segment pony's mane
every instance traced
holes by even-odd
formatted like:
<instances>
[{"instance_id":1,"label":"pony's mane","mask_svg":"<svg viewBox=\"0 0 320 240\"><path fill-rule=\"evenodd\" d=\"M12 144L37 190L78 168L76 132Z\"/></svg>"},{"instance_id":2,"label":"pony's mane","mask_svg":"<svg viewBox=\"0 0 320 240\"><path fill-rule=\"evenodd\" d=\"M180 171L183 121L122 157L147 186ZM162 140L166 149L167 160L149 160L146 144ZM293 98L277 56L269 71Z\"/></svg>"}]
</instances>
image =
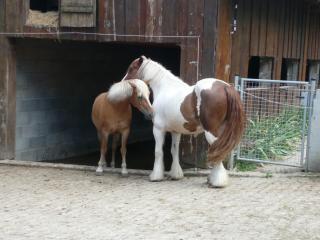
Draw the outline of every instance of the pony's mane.
<instances>
[{"instance_id":1,"label":"pony's mane","mask_svg":"<svg viewBox=\"0 0 320 240\"><path fill-rule=\"evenodd\" d=\"M122 82L118 82L112 85L109 90L107 95L107 99L112 102L119 102L125 100L130 97L132 96L133 90L131 86L128 81L120 81Z\"/></svg>"},{"instance_id":2,"label":"pony's mane","mask_svg":"<svg viewBox=\"0 0 320 240\"><path fill-rule=\"evenodd\" d=\"M173 83L181 85L188 85L181 79L177 76L174 75L171 71L167 69L161 64L153 60L149 59L144 63L145 65L146 66L141 66L142 68L147 67L148 64L149 66L150 67L157 68L157 70L154 70L159 72L155 74L160 76L155 76L155 78L160 77L158 78L162 78L165 74L167 79L168 78L172 80L171 84L172 83Z\"/></svg>"},{"instance_id":3,"label":"pony's mane","mask_svg":"<svg viewBox=\"0 0 320 240\"><path fill-rule=\"evenodd\" d=\"M138 90L138 92L141 92L143 96L147 97L148 98L150 93L148 87L142 80L136 79L132 79L130 80L124 80L116 83L111 86L108 92L107 97L109 101L113 102L117 102L125 100L130 97L132 96L133 92L132 85L131 87L130 82L133 82Z\"/></svg>"}]
</instances>

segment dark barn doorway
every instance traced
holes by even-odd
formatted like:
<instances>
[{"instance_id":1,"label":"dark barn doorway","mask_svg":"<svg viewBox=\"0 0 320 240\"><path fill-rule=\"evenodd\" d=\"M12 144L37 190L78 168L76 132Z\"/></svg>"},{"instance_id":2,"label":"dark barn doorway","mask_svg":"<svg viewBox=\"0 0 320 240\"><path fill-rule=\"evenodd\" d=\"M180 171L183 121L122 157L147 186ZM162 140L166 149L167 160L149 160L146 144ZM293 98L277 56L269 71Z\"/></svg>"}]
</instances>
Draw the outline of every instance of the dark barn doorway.
<instances>
[{"instance_id":1,"label":"dark barn doorway","mask_svg":"<svg viewBox=\"0 0 320 240\"><path fill-rule=\"evenodd\" d=\"M96 166L99 158L99 145L94 127L91 121L91 108L95 97L100 93L106 91L111 84L121 80L125 73L127 68L132 60L143 54L161 63L175 74L179 76L180 68L180 48L176 46L126 44L65 41L59 42L48 40L16 39L15 43L17 59L16 96L17 100L16 117L16 148L15 153L16 159L22 160L41 161L92 165ZM152 169L154 157L154 142L152 134L152 122L144 119L143 115L134 110L133 122L128 147L127 161L129 168L144 169ZM170 139L165 146L166 167L172 162L169 154L170 144ZM117 157L117 167L121 164L119 151ZM111 148L109 148L107 160L111 159Z\"/></svg>"}]
</instances>

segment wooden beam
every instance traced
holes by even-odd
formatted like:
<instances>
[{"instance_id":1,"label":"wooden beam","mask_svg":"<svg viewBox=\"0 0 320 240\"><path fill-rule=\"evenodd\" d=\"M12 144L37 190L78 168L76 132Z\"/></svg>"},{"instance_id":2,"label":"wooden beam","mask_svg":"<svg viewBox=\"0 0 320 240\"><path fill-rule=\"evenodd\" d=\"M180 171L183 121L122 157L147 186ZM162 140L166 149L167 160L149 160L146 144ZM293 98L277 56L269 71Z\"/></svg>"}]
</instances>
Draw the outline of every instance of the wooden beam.
<instances>
[{"instance_id":1,"label":"wooden beam","mask_svg":"<svg viewBox=\"0 0 320 240\"><path fill-rule=\"evenodd\" d=\"M232 4L231 0L219 0L218 15L218 26L217 43L216 47L215 70L215 77L229 82L230 80L231 60L231 56L232 40L231 33L232 11Z\"/></svg>"},{"instance_id":2,"label":"wooden beam","mask_svg":"<svg viewBox=\"0 0 320 240\"><path fill-rule=\"evenodd\" d=\"M16 66L15 61L15 56L13 48L9 41L6 37L0 37L0 159L10 159L14 158L15 146L15 127L16 123L15 119L16 111L16 95L15 80L16 76L15 70Z\"/></svg>"}]
</instances>

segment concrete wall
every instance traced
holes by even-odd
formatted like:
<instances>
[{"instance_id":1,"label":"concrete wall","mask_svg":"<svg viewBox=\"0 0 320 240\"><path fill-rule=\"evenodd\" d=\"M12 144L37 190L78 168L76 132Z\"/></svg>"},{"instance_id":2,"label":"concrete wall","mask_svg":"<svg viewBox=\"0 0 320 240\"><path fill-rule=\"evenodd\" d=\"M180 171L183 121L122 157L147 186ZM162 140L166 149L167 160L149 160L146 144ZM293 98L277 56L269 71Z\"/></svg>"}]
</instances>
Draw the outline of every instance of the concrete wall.
<instances>
[{"instance_id":1,"label":"concrete wall","mask_svg":"<svg viewBox=\"0 0 320 240\"><path fill-rule=\"evenodd\" d=\"M105 91L110 83L105 79L111 69L106 68L107 60L102 58L94 53L90 53L89 49L77 46L60 45L56 43L44 42L17 42L17 77L16 81L17 85L16 128L16 159L31 160L40 160L64 158L97 150L97 142L96 133L91 121L91 106L96 95L100 92Z\"/></svg>"},{"instance_id":2,"label":"concrete wall","mask_svg":"<svg viewBox=\"0 0 320 240\"><path fill-rule=\"evenodd\" d=\"M313 115L311 121L311 129L310 142L309 157L308 170L320 172L320 89L318 89L317 92L316 97L314 101Z\"/></svg>"},{"instance_id":3,"label":"concrete wall","mask_svg":"<svg viewBox=\"0 0 320 240\"><path fill-rule=\"evenodd\" d=\"M17 96L16 115L16 139L15 158L25 160L48 160L65 158L99 150L95 129L91 121L91 108L95 97L100 93L106 91L112 83L120 80L132 60L146 51L169 60L167 65L174 66L173 58L165 55L163 50L140 48L133 46L125 46L75 42L58 42L38 40L17 40L15 44L17 56L17 65L16 92ZM145 120L141 114L135 112L134 121L130 141L139 141L147 139L152 139L151 122ZM170 56L173 51L167 51ZM179 72L179 68L173 70ZM177 59L179 63L179 54Z\"/></svg>"}]
</instances>

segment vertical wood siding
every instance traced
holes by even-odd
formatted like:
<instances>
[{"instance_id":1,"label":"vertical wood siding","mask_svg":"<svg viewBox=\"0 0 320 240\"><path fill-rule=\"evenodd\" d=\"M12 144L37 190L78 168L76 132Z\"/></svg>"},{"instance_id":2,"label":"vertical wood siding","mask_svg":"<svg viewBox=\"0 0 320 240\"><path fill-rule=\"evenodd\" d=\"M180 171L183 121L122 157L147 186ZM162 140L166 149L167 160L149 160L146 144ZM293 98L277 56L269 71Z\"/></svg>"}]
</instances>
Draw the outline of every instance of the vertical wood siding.
<instances>
[{"instance_id":1,"label":"vertical wood siding","mask_svg":"<svg viewBox=\"0 0 320 240\"><path fill-rule=\"evenodd\" d=\"M248 63L251 56L271 57L274 58L274 64L273 79L281 79L281 67L283 58L295 59L299 60L299 80L305 80L307 60L320 60L320 10L311 10L315 7L302 0L270 0L266 1L246 0L239 0L237 12L237 31L232 37L232 47L231 70L230 80L232 81L235 75L248 76ZM229 7L233 8L232 3ZM230 24L233 20L229 19ZM219 34L218 37L224 37Z\"/></svg>"}]
</instances>

